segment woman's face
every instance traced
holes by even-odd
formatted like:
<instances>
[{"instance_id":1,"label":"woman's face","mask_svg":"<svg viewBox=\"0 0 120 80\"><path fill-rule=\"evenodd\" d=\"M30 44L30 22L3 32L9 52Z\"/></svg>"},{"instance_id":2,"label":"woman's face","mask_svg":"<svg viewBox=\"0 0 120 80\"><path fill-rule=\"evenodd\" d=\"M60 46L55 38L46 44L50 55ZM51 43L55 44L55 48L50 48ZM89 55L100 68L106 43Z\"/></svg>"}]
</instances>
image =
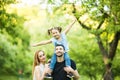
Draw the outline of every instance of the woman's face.
<instances>
[{"instance_id":1,"label":"woman's face","mask_svg":"<svg viewBox=\"0 0 120 80\"><path fill-rule=\"evenodd\" d=\"M39 57L40 62L45 62L46 60L46 54L45 56L44 52L40 51L38 54L38 59Z\"/></svg>"}]
</instances>

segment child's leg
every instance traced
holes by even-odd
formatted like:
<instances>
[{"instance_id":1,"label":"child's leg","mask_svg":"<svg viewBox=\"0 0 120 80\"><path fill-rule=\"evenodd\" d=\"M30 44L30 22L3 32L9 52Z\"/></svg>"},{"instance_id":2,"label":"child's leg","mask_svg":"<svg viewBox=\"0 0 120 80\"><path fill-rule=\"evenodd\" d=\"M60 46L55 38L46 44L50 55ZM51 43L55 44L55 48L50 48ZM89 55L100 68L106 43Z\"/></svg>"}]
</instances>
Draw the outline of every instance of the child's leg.
<instances>
[{"instance_id":1,"label":"child's leg","mask_svg":"<svg viewBox=\"0 0 120 80\"><path fill-rule=\"evenodd\" d=\"M64 55L65 63L67 75L67 77L71 78L74 77L72 73L71 73L69 69L71 65L71 62L69 56L67 52L65 52ZM68 68L68 69L67 70L67 68Z\"/></svg>"},{"instance_id":2,"label":"child's leg","mask_svg":"<svg viewBox=\"0 0 120 80\"><path fill-rule=\"evenodd\" d=\"M56 62L56 54L54 53L51 59L50 65L50 69L53 70Z\"/></svg>"},{"instance_id":3,"label":"child's leg","mask_svg":"<svg viewBox=\"0 0 120 80\"><path fill-rule=\"evenodd\" d=\"M71 66L71 62L69 56L67 52L65 52L64 55L65 62L65 66Z\"/></svg>"}]
</instances>

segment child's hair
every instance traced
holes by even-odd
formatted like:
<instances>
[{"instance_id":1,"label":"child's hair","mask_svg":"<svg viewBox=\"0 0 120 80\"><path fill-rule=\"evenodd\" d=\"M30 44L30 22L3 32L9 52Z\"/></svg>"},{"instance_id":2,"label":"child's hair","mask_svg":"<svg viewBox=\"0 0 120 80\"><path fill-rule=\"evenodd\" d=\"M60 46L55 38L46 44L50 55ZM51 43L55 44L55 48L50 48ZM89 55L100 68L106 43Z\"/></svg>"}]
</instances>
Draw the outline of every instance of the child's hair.
<instances>
[{"instance_id":1,"label":"child's hair","mask_svg":"<svg viewBox=\"0 0 120 80\"><path fill-rule=\"evenodd\" d=\"M50 35L52 30L55 29L59 31L61 34L62 28L60 27L55 27L48 29L48 35Z\"/></svg>"}]
</instances>

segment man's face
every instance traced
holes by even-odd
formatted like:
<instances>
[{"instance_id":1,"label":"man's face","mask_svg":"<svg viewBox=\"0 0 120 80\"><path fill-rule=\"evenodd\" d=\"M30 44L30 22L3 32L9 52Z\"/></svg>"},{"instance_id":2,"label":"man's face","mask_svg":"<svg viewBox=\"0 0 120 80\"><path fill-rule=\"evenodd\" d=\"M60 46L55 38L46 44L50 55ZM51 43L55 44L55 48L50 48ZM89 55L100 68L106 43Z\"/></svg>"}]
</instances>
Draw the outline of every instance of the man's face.
<instances>
[{"instance_id":1,"label":"man's face","mask_svg":"<svg viewBox=\"0 0 120 80\"><path fill-rule=\"evenodd\" d=\"M65 52L63 47L61 46L57 46L55 49L55 50L57 57L62 57L64 53Z\"/></svg>"}]
</instances>

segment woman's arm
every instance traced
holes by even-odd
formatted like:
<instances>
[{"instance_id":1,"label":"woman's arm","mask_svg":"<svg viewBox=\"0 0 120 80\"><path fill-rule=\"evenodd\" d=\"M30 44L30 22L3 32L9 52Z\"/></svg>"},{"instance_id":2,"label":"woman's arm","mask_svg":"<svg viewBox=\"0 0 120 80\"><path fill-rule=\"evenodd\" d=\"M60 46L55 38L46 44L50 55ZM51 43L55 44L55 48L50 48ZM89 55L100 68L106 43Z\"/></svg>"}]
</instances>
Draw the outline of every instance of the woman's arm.
<instances>
[{"instance_id":1,"label":"woman's arm","mask_svg":"<svg viewBox=\"0 0 120 80\"><path fill-rule=\"evenodd\" d=\"M67 34L73 25L76 21L76 18L73 22L68 25L64 31L65 34Z\"/></svg>"},{"instance_id":2,"label":"woman's arm","mask_svg":"<svg viewBox=\"0 0 120 80\"><path fill-rule=\"evenodd\" d=\"M52 42L51 38L50 40L47 40L36 43L31 45L32 46L34 47L43 45L47 44L52 43Z\"/></svg>"}]
</instances>

